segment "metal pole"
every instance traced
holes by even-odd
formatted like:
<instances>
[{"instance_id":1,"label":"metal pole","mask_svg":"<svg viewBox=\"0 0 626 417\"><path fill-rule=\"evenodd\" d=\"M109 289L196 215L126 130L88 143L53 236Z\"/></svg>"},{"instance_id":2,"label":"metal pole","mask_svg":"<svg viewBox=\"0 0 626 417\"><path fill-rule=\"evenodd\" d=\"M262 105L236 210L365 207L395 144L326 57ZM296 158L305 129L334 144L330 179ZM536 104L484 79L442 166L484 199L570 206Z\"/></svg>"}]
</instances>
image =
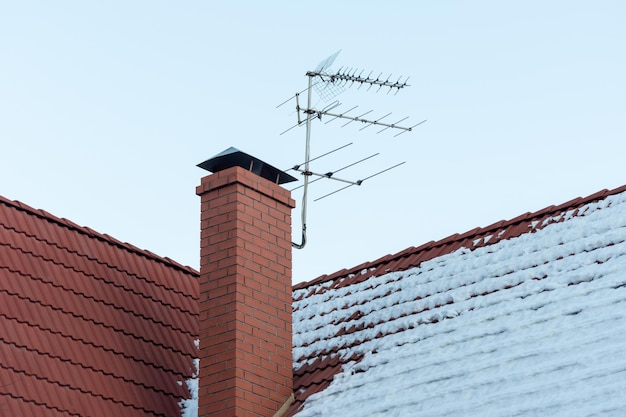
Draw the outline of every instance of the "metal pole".
<instances>
[{"instance_id":1,"label":"metal pole","mask_svg":"<svg viewBox=\"0 0 626 417\"><path fill-rule=\"evenodd\" d=\"M307 115L306 124L306 135L305 154L304 185L302 201L302 211L301 215L302 227L302 242L299 244L292 241L292 246L298 249L304 248L306 244L306 223L307 201L307 196L310 173L309 169L310 157L310 145L311 123L311 114L312 98L311 94L312 86L312 80L314 76L307 74L309 79L308 82L307 107L305 111Z\"/></svg>"}]
</instances>

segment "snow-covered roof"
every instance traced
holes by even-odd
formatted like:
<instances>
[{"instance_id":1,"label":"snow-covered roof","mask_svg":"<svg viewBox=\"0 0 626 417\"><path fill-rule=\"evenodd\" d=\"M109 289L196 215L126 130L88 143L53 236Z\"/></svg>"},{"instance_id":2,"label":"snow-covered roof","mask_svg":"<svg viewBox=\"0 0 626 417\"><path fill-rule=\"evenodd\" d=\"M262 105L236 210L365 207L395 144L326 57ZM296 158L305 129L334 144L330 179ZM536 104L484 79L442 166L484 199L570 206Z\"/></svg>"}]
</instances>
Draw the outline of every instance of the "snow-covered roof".
<instances>
[{"instance_id":1,"label":"snow-covered roof","mask_svg":"<svg viewBox=\"0 0 626 417\"><path fill-rule=\"evenodd\" d=\"M483 227L433 242L294 286L293 306L295 402L284 416L371 415L397 416L626 415L626 294L626 186ZM102 413L125 415L178 415L193 415L197 403L196 364L198 272L47 213L0 197L0 306L0 352L0 410L11 415L81 416ZM195 396L185 403L188 386Z\"/></svg>"},{"instance_id":2,"label":"snow-covered roof","mask_svg":"<svg viewBox=\"0 0 626 417\"><path fill-rule=\"evenodd\" d=\"M294 366L296 402L286 415L308 416L359 415L401 416L626 415L626 262L626 186L496 224L395 255L294 287Z\"/></svg>"},{"instance_id":3,"label":"snow-covered roof","mask_svg":"<svg viewBox=\"0 0 626 417\"><path fill-rule=\"evenodd\" d=\"M50 214L0 197L0 415L13 416L163 416L180 415L179 402L190 395L184 381L193 376L197 348L193 342L198 336L198 288L196 271Z\"/></svg>"}]
</instances>

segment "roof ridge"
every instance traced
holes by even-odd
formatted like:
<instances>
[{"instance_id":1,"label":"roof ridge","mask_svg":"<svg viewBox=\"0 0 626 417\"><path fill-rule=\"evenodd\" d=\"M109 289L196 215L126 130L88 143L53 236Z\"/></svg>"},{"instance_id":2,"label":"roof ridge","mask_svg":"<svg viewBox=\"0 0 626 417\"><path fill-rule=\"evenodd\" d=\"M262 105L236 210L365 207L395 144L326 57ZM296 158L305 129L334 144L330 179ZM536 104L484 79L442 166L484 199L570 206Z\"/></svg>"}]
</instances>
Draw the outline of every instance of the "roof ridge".
<instances>
[{"instance_id":1,"label":"roof ridge","mask_svg":"<svg viewBox=\"0 0 626 417\"><path fill-rule=\"evenodd\" d=\"M329 275L322 275L312 280L299 283L293 286L293 290L297 290L351 275L355 275L366 270L373 270L380 266L414 254L441 249L452 243L462 242L500 230L504 231L507 227L526 222L539 217L544 217L555 213L577 208L586 204L604 199L609 196L621 193L626 191L626 185L609 190L604 189L585 197L578 197L556 206L552 205L533 212L527 212L508 220L501 220L484 227L477 227L461 234L455 233L436 241L430 241L417 247L410 247L394 254L387 254L373 261L363 263L351 268L341 270ZM360 277L359 282L373 274L366 272ZM394 270L402 270L407 268L394 267ZM493 244L501 239L493 239ZM440 252L437 256L444 254Z\"/></svg>"},{"instance_id":2,"label":"roof ridge","mask_svg":"<svg viewBox=\"0 0 626 417\"><path fill-rule=\"evenodd\" d=\"M192 267L183 265L175 261L168 257L162 257L148 250L140 248L129 243L120 241L107 234L98 232L88 227L79 225L65 218L59 217L41 209L36 209L18 200L12 200L0 195L0 203L28 213L43 219L59 224L60 226L68 228L92 238L101 240L110 244L137 254L179 270L194 276L199 276L199 272Z\"/></svg>"},{"instance_id":3,"label":"roof ridge","mask_svg":"<svg viewBox=\"0 0 626 417\"><path fill-rule=\"evenodd\" d=\"M118 272L154 286L174 294L180 295L184 297L190 297L188 293L184 292L149 279L149 277L141 275L133 271L123 269L104 260L78 252L72 249L62 246L55 242L51 242L44 238L29 234L24 231L19 231L12 227L8 227L7 230L12 230L18 233L45 243L58 249L72 254L81 258L85 258L90 262L95 262L107 268ZM181 306L176 306L152 295L142 292L129 286L125 286L109 279L105 275L100 276L92 272L80 271L73 267L68 266L64 262L60 262L53 257L35 253L29 250L14 246L9 243L0 243L0 246L6 246L10 249L15 250L54 264L60 267L83 273L87 276L117 288L159 303L165 306L170 306L178 310L188 313L190 310L183 310Z\"/></svg>"}]
</instances>

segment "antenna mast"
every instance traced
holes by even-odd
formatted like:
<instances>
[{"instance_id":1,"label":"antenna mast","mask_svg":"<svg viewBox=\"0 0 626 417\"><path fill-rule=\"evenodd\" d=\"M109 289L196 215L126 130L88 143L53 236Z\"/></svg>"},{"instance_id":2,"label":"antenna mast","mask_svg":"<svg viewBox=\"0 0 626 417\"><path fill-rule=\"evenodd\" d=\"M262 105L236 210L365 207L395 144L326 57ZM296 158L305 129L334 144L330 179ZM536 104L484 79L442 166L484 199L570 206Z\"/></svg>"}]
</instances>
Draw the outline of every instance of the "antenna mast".
<instances>
[{"instance_id":1,"label":"antenna mast","mask_svg":"<svg viewBox=\"0 0 626 417\"><path fill-rule=\"evenodd\" d=\"M304 177L304 189L303 193L301 218L302 224L302 239L300 244L292 242L292 246L298 249L303 249L306 244L306 221L307 199L308 185L310 176L309 172L310 158L310 146L311 124L311 113L307 110L311 109L311 103L312 99L311 92L313 77L309 76L308 79L307 107L306 130L305 158ZM300 110L298 107L298 118L300 121Z\"/></svg>"},{"instance_id":2,"label":"antenna mast","mask_svg":"<svg viewBox=\"0 0 626 417\"><path fill-rule=\"evenodd\" d=\"M350 87L356 83L359 88L366 84L368 92L372 87L378 87L377 91L383 88L388 88L387 93L395 89L395 95L402 89L408 86L408 77L402 81L400 76L396 81L391 80L391 74L386 78L381 78L382 72L374 79L371 72L366 76L362 76L363 70L357 74L358 69L347 69L341 68L336 72L332 73L328 70L340 52L338 51L321 62L314 71L307 72L308 82L307 88L295 94L297 117L297 124L282 132L281 135L294 128L304 123L306 127L305 160L303 169L302 164L294 166L292 169L301 173L304 177L304 185L295 188L303 187L301 220L302 224L302 238L301 243L292 242L292 246L298 249L304 248L306 244L306 222L309 180L311 176L315 176L319 179L326 178L349 184L341 188L316 199L316 201L355 185L359 186L366 180L403 164L403 162L378 172L365 178L354 181L335 177L334 173L364 161L377 155L372 155L335 171L322 174L310 171L311 156L310 151L311 123L314 118L321 120L323 116L332 118L325 124L337 119L348 120L342 127L354 122L359 122L365 124L360 130L375 125L382 127L377 133L390 129L401 130L394 137L413 130L417 126L425 122L424 120L412 126L402 126L398 124L409 118L406 117L394 123L380 121L392 114L389 113L375 120L362 118L372 110L356 116L346 114L359 107L355 106L343 113L330 112L341 105L337 100L319 111L312 107L312 90L314 89L323 101L327 102L342 92L346 87ZM300 94L307 91L307 101L306 108L300 107ZM347 146L348 144L322 155L323 156ZM278 108L292 99L289 99L277 106ZM306 116L305 121L302 116Z\"/></svg>"}]
</instances>

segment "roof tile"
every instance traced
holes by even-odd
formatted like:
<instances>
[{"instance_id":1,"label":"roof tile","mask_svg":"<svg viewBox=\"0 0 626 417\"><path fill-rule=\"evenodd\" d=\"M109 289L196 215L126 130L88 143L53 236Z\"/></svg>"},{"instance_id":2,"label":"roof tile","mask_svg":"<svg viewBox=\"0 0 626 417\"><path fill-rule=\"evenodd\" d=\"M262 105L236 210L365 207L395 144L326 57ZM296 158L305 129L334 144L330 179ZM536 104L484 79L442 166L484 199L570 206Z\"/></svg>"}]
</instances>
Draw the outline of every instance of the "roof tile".
<instances>
[{"instance_id":1,"label":"roof tile","mask_svg":"<svg viewBox=\"0 0 626 417\"><path fill-rule=\"evenodd\" d=\"M577 198L558 206L551 206L535 213L527 213L510 220L498 222L484 228L477 228L467 232L379 258L375 261L294 286L294 378L296 401L285 415L293 415L302 410L303 403L313 394L328 390L337 376L329 362L334 360L338 371L351 369L350 380L354 382L359 368L350 353L362 353L383 352L395 343L408 346L418 337L425 354L430 342L435 339L433 332L445 323L452 323L458 317L473 317L462 311L487 311L497 315L498 308L487 309L491 300L508 300L502 304L512 309L519 301L551 296L560 278L550 277L549 262L560 264L557 268L578 268L583 255L577 256L579 245L560 238L558 248L564 254L553 255L554 251L535 249L531 243L534 235L550 224L599 213L594 202L626 191L625 185L615 190L599 192L585 198ZM625 256L623 229L605 229L601 232L594 226L584 229L572 228L576 233L604 233L607 244L594 235L585 245L584 254L593 252L591 265L603 265L614 256ZM461 264L448 275L427 285L425 281L445 264L444 255L473 261ZM494 244L506 248L509 240L520 237L529 244L520 244L522 250L512 258L510 254L499 260ZM588 276L572 274L564 288L587 285L605 272L591 272ZM473 252L479 249L493 259L486 265L474 264ZM342 398L353 404L354 392L339 393L335 387L332 398ZM494 269L493 279L480 279L480 272L487 267ZM391 379L398 379L401 370L394 364L390 371ZM583 304L572 303L577 308L573 316L566 312L565 317L577 317ZM418 362L413 355L406 359L414 364L422 364L421 352ZM385 384L393 386L393 380L375 385L384 392ZM551 312L541 304L530 311ZM528 283L536 283L538 290L525 293L530 287ZM615 293L614 297L623 304L626 296ZM435 261L414 272L408 272L431 260ZM310 405L302 415L314 415ZM610 288L626 288L624 284L616 286L607 281ZM554 293L557 301L568 293ZM566 238L578 243L576 234ZM421 378L419 374L410 374L409 379ZM368 396L376 393L366 391L358 395ZM380 415L395 414L391 409ZM621 242L621 248L614 249L617 241ZM533 317L533 312L519 317ZM468 327L479 332L482 327ZM445 368L454 371L456 365ZM422 288L431 288L422 294ZM463 304L462 299L473 300ZM331 395L326 393L316 399ZM344 402L332 400L337 405Z\"/></svg>"},{"instance_id":2,"label":"roof tile","mask_svg":"<svg viewBox=\"0 0 626 417\"><path fill-rule=\"evenodd\" d=\"M11 407L32 411L28 415L75 416L98 415L175 415L178 411L178 401L188 395L186 388L178 383L190 377L197 351L193 341L197 336L197 272L155 255L43 211L0 197L0 306L0 326L8 331L0 335L0 380L10 382L1 394L10 399Z\"/></svg>"}]
</instances>

